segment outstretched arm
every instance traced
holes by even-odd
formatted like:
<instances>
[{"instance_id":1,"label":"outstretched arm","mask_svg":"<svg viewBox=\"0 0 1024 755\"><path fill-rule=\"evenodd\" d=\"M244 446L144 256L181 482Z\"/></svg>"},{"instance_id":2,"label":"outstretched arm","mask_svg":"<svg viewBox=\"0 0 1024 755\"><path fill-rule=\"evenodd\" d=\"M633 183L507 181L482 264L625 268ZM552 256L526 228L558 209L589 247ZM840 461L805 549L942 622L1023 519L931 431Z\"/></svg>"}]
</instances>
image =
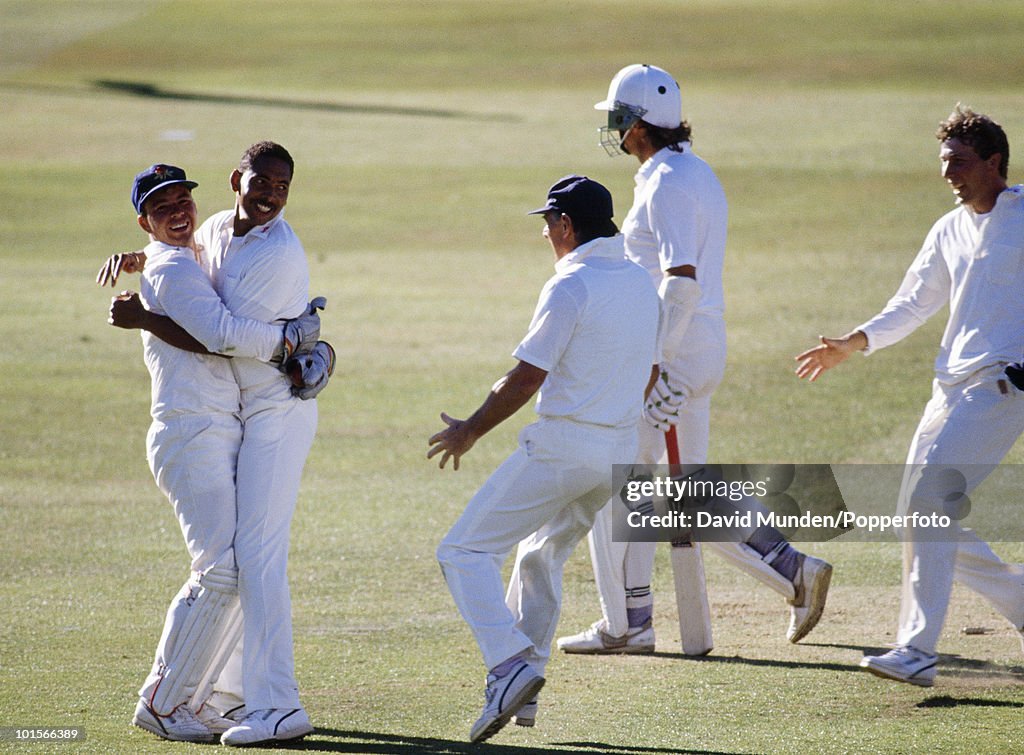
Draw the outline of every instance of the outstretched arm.
<instances>
[{"instance_id":1,"label":"outstretched arm","mask_svg":"<svg viewBox=\"0 0 1024 755\"><path fill-rule=\"evenodd\" d=\"M863 350L868 346L868 338L860 329L849 333L839 338L820 337L820 345L803 352L794 358L799 362L796 372L798 378L808 378L811 383L827 370L839 365L855 352Z\"/></svg>"},{"instance_id":2,"label":"outstretched arm","mask_svg":"<svg viewBox=\"0 0 1024 755\"><path fill-rule=\"evenodd\" d=\"M521 360L516 366L496 383L482 405L467 420L458 420L442 412L441 417L448 427L430 437L428 443L432 446L427 455L428 459L442 453L439 465L442 469L450 457L453 461L453 470L458 470L461 456L468 452L478 439L520 409L540 388L547 376L548 372Z\"/></svg>"}]
</instances>

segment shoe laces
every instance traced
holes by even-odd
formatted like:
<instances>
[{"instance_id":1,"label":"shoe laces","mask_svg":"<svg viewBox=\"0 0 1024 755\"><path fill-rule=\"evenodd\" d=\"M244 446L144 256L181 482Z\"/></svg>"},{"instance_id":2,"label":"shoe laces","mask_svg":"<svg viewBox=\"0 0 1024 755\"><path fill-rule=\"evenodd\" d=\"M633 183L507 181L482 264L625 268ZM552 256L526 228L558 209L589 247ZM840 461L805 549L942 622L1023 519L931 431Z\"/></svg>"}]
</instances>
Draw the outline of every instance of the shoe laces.
<instances>
[{"instance_id":1,"label":"shoe laces","mask_svg":"<svg viewBox=\"0 0 1024 755\"><path fill-rule=\"evenodd\" d=\"M258 720L266 720L273 709L260 709L258 710L248 711L244 717L239 722L240 725L250 724Z\"/></svg>"},{"instance_id":2,"label":"shoe laces","mask_svg":"<svg viewBox=\"0 0 1024 755\"><path fill-rule=\"evenodd\" d=\"M485 697L485 702L488 706L492 701L496 693L499 678L491 674L486 676Z\"/></svg>"},{"instance_id":3,"label":"shoe laces","mask_svg":"<svg viewBox=\"0 0 1024 755\"><path fill-rule=\"evenodd\" d=\"M175 708L171 713L164 717L172 724L183 723L201 723L195 714L187 705L183 704Z\"/></svg>"},{"instance_id":4,"label":"shoe laces","mask_svg":"<svg viewBox=\"0 0 1024 755\"><path fill-rule=\"evenodd\" d=\"M931 654L926 653L913 646L905 645L893 649L886 655L891 655L897 658L900 658L912 663L921 661L931 657Z\"/></svg>"}]
</instances>

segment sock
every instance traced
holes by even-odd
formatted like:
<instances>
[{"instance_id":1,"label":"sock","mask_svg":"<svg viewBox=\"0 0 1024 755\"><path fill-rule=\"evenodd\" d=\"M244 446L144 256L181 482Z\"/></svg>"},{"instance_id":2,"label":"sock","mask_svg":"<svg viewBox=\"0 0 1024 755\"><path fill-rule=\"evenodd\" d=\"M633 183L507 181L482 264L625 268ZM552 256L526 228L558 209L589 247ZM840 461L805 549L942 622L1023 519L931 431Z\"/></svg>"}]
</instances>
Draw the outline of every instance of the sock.
<instances>
[{"instance_id":1,"label":"sock","mask_svg":"<svg viewBox=\"0 0 1024 755\"><path fill-rule=\"evenodd\" d=\"M627 608L627 620L629 628L639 628L643 626L652 619L653 609L653 604L646 604L648 605L635 608Z\"/></svg>"},{"instance_id":2,"label":"sock","mask_svg":"<svg viewBox=\"0 0 1024 755\"><path fill-rule=\"evenodd\" d=\"M763 526L756 529L746 543L761 555L764 562L769 565L777 572L792 582L796 579L800 567L802 554L791 546L782 534L772 527Z\"/></svg>"},{"instance_id":3,"label":"sock","mask_svg":"<svg viewBox=\"0 0 1024 755\"><path fill-rule=\"evenodd\" d=\"M649 584L641 587L626 588L626 601L627 623L630 628L639 628L652 619L653 603Z\"/></svg>"}]
</instances>

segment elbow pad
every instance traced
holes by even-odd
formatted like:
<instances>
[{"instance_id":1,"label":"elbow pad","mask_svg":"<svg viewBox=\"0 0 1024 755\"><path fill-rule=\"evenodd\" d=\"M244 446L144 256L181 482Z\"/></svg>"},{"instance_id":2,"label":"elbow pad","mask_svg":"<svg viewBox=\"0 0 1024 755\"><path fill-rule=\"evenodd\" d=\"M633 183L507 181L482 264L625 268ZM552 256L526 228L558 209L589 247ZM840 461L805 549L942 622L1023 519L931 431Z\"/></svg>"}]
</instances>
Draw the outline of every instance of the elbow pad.
<instances>
[{"instance_id":1,"label":"elbow pad","mask_svg":"<svg viewBox=\"0 0 1024 755\"><path fill-rule=\"evenodd\" d=\"M701 300L701 290L697 281L692 278L680 276L666 276L662 281L658 291L661 302L659 333L662 352L666 360L670 360L672 355L678 353L686 332Z\"/></svg>"}]
</instances>

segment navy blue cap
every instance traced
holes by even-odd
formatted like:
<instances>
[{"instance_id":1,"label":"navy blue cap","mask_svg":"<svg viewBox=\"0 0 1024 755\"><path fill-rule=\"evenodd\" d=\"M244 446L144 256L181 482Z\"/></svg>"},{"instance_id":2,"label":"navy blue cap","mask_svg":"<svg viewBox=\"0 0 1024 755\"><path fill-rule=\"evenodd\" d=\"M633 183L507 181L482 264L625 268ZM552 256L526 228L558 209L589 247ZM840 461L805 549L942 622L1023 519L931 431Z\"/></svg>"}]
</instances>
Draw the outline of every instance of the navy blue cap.
<instances>
[{"instance_id":1,"label":"navy blue cap","mask_svg":"<svg viewBox=\"0 0 1024 755\"><path fill-rule=\"evenodd\" d=\"M190 189L199 186L196 182L188 180L184 170L178 167L164 164L155 164L135 176L131 196L132 204L138 214L142 215L142 207L146 199L154 192L173 184L184 184Z\"/></svg>"},{"instance_id":2,"label":"navy blue cap","mask_svg":"<svg viewBox=\"0 0 1024 755\"><path fill-rule=\"evenodd\" d=\"M612 197L609 191L601 184L587 177L578 175L570 175L562 178L549 188L546 205L526 214L545 214L552 211L565 214L572 218L611 221L614 214Z\"/></svg>"}]
</instances>

